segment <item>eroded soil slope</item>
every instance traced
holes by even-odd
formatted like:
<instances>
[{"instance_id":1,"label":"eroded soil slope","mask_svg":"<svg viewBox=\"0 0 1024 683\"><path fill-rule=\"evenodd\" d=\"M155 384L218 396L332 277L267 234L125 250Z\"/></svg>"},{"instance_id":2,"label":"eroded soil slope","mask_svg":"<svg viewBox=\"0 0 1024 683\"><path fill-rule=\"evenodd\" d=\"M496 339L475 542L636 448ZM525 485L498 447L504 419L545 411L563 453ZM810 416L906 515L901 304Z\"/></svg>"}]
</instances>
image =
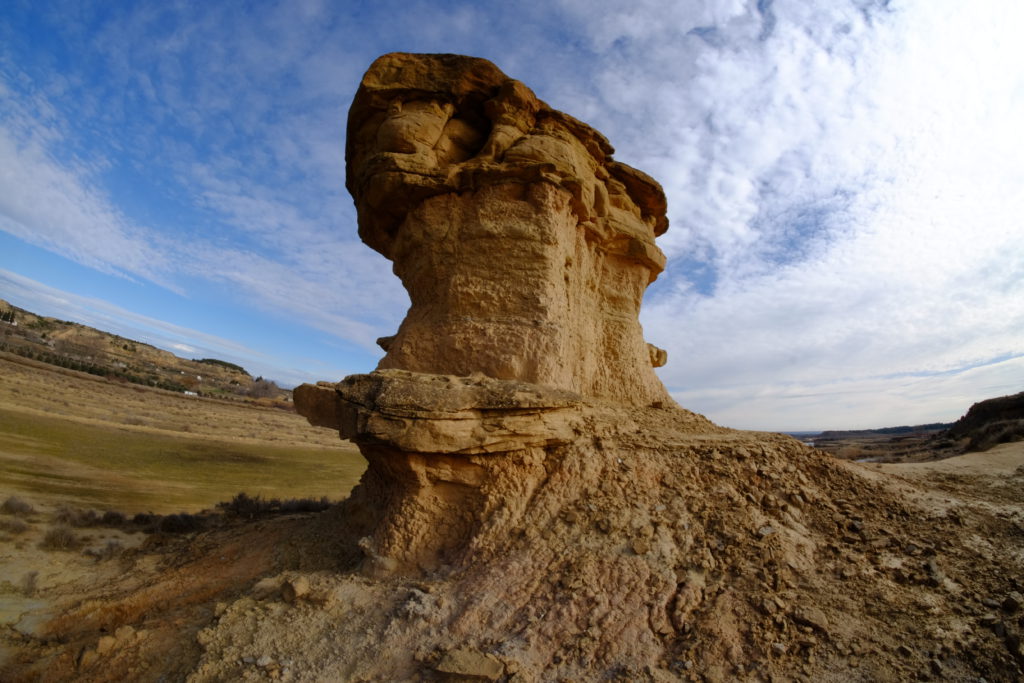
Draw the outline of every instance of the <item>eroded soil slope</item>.
<instances>
[{"instance_id":1,"label":"eroded soil slope","mask_svg":"<svg viewBox=\"0 0 1024 683\"><path fill-rule=\"evenodd\" d=\"M98 582L103 573L40 595L48 606L4 634L6 679L157 680L161 675L192 680L448 680L465 674L499 680L909 680L1017 681L1021 673L1021 578L1024 574L1024 451L1018 443L938 463L919 465L860 465L835 461L782 436L760 435L761 448L748 448L748 433L691 431L686 424L659 423L643 411L594 442L591 449L566 449L552 456L526 510L498 509L475 524L466 553L452 553L449 563L418 576L370 579L358 571L361 510L345 504L317 517L284 519L231 527L127 554L122 579Z\"/></svg>"}]
</instances>

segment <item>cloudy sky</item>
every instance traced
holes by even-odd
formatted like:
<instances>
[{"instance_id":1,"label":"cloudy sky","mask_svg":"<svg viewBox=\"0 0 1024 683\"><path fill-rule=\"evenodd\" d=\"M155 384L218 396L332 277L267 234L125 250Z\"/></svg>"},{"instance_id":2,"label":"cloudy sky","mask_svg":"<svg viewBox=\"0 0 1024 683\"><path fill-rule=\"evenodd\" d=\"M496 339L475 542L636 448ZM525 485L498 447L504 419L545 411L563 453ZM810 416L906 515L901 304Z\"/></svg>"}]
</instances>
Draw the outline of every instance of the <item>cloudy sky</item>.
<instances>
[{"instance_id":1,"label":"cloudy sky","mask_svg":"<svg viewBox=\"0 0 1024 683\"><path fill-rule=\"evenodd\" d=\"M642 318L647 338L670 352L660 377L683 405L731 427L783 430L872 427L956 419L975 400L1024 390L1024 40L1024 3L995 0L786 0L381 2L105 2L0 2L0 298L42 314L84 322L194 357L218 356L286 384L370 371L381 354L373 339L394 332L409 303L389 264L358 241L352 204L344 189L344 118L361 74L375 57L388 51L455 52L485 57L533 88L548 103L594 125L613 141L617 158L659 178L669 197L670 230L659 242L671 261L648 293Z\"/></svg>"}]
</instances>

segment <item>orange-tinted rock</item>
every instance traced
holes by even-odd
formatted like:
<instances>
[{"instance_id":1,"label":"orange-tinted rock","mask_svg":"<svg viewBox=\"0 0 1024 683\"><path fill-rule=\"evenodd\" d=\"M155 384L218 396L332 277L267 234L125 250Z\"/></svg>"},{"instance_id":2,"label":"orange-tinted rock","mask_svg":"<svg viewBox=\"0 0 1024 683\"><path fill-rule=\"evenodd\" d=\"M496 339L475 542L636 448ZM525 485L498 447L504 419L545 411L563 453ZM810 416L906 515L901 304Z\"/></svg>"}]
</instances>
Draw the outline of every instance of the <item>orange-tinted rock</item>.
<instances>
[{"instance_id":1,"label":"orange-tinted rock","mask_svg":"<svg viewBox=\"0 0 1024 683\"><path fill-rule=\"evenodd\" d=\"M348 185L358 208L360 234L366 243L393 261L395 271L409 292L412 307L378 367L466 377L476 371L493 378L524 381L572 391L579 395L639 405L669 399L657 377L637 318L644 290L663 269L665 259L653 240L667 228L664 194L658 184L643 173L612 160L609 142L594 129L547 106L520 82L508 78L487 60L451 55L388 54L376 60L364 77L350 111L347 151Z\"/></svg>"}]
</instances>

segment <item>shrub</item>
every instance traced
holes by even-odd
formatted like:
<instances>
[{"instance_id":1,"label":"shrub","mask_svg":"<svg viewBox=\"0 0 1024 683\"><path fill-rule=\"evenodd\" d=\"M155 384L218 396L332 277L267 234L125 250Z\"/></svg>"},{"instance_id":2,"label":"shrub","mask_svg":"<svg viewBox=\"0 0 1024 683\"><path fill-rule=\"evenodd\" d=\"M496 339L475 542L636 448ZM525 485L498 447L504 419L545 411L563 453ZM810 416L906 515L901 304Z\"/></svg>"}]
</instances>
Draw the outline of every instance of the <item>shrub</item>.
<instances>
[{"instance_id":1,"label":"shrub","mask_svg":"<svg viewBox=\"0 0 1024 683\"><path fill-rule=\"evenodd\" d=\"M322 497L318 500L309 498L297 499L288 499L281 504L280 509L282 513L319 512L326 510L332 505L326 497Z\"/></svg>"},{"instance_id":2,"label":"shrub","mask_svg":"<svg viewBox=\"0 0 1024 683\"><path fill-rule=\"evenodd\" d=\"M86 554L92 556L101 561L112 559L122 552L123 548L122 544L117 539L110 539L100 550L87 550Z\"/></svg>"},{"instance_id":3,"label":"shrub","mask_svg":"<svg viewBox=\"0 0 1024 683\"><path fill-rule=\"evenodd\" d=\"M100 519L100 524L109 527L119 527L124 525L127 521L125 515L117 511L105 511Z\"/></svg>"},{"instance_id":4,"label":"shrub","mask_svg":"<svg viewBox=\"0 0 1024 683\"><path fill-rule=\"evenodd\" d=\"M45 535L38 547L48 550L53 550L68 551L77 549L81 542L71 529L64 525L60 525L51 528Z\"/></svg>"},{"instance_id":5,"label":"shrub","mask_svg":"<svg viewBox=\"0 0 1024 683\"><path fill-rule=\"evenodd\" d=\"M0 519L0 530L11 534L16 535L23 533L28 530L29 526L26 522L18 518L12 519Z\"/></svg>"},{"instance_id":6,"label":"shrub","mask_svg":"<svg viewBox=\"0 0 1024 683\"><path fill-rule=\"evenodd\" d=\"M93 526L98 523L99 517L95 511L90 509L89 510L62 505L57 510L55 514L54 521L62 525L66 525L74 527L82 527Z\"/></svg>"},{"instance_id":7,"label":"shrub","mask_svg":"<svg viewBox=\"0 0 1024 683\"><path fill-rule=\"evenodd\" d=\"M205 526L205 520L202 516L181 513L164 516L159 522L158 527L159 531L166 533L187 533L200 530Z\"/></svg>"},{"instance_id":8,"label":"shrub","mask_svg":"<svg viewBox=\"0 0 1024 683\"><path fill-rule=\"evenodd\" d=\"M23 576L19 587L23 595L27 597L32 597L36 592L38 587L37 583L38 575L38 571L30 571Z\"/></svg>"},{"instance_id":9,"label":"shrub","mask_svg":"<svg viewBox=\"0 0 1024 683\"><path fill-rule=\"evenodd\" d=\"M1006 420L990 423L974 431L966 448L967 452L978 452L988 450L999 444L1024 440L1024 420Z\"/></svg>"},{"instance_id":10,"label":"shrub","mask_svg":"<svg viewBox=\"0 0 1024 683\"><path fill-rule=\"evenodd\" d=\"M0 513L22 516L31 515L34 511L33 506L27 502L15 496L9 496L0 506Z\"/></svg>"},{"instance_id":11,"label":"shrub","mask_svg":"<svg viewBox=\"0 0 1024 683\"><path fill-rule=\"evenodd\" d=\"M133 525L144 527L152 524L157 520L157 516L151 513L138 513L133 516L131 521Z\"/></svg>"},{"instance_id":12,"label":"shrub","mask_svg":"<svg viewBox=\"0 0 1024 683\"><path fill-rule=\"evenodd\" d=\"M265 500L258 496L252 497L241 491L231 501L218 503L217 508L222 510L226 513L252 519L259 515L276 514L286 514L312 512L319 512L328 509L331 505L326 497L315 499L310 498L282 500L276 499Z\"/></svg>"}]
</instances>

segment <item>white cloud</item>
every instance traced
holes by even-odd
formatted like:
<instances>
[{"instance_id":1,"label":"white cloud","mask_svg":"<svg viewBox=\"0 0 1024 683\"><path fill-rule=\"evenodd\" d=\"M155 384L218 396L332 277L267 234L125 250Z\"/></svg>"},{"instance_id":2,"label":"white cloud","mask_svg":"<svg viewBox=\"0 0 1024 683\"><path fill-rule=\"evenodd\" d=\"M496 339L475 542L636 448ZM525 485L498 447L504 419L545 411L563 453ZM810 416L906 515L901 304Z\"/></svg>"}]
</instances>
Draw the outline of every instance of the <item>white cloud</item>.
<instances>
[{"instance_id":1,"label":"white cloud","mask_svg":"<svg viewBox=\"0 0 1024 683\"><path fill-rule=\"evenodd\" d=\"M797 423L824 427L845 419L870 427L872 419L891 420L894 399L911 400L892 374L945 372L1024 352L1024 235L1018 227L1024 206L1024 138L1017 129L1024 118L1024 75L1010 66L1024 62L1014 18L988 5L932 2L874 3L771 2L771 33L753 3L706 3L660 14L632 6L589 6L576 14L600 54L595 67L605 131L626 160L660 177L668 193L672 227L660 243L670 256L669 268L650 295L643 317L648 338L669 350L669 364L660 374L688 406L712 405L711 417L740 426ZM829 395L832 407L858 405L849 415L824 415L813 403L786 399L787 393ZM835 386L861 396L840 402ZM891 412L868 410L872 401L887 404ZM981 384L971 401L987 397ZM939 382L925 376L915 386Z\"/></svg>"},{"instance_id":2,"label":"white cloud","mask_svg":"<svg viewBox=\"0 0 1024 683\"><path fill-rule=\"evenodd\" d=\"M620 157L657 178L666 186L672 228L659 242L670 256L669 268L649 294L643 321L650 340L669 349L669 365L661 371L686 405L714 405L711 418L742 426L840 426L808 421L820 405L878 427L873 418L896 413L895 399L939 409L931 388L948 386L936 378L961 377L960 389L979 400L993 384L967 368L1024 352L1024 62L1018 27L1024 23L1024 4L963 3L948 0L561 0L554 3L464 4L440 11L429 3L377 3L373 12L334 8L326 17L323 3L262 5L241 13L228 5L182 9L152 4L112 13L98 35L85 35L87 22L67 7L59 22L64 40L106 78L90 84L78 70L32 87L0 83L15 110L0 119L0 228L97 268L161 282L194 294L203 278L228 295L266 311L288 310L305 324L369 347L375 335L390 333L407 303L387 264L355 240L354 215L343 189L344 114L361 73L372 58L394 45L488 55L552 103L607 133ZM189 209L182 221L138 220L104 188L100 178L111 166L132 165L167 202ZM106 154L83 154L78 139L94 140ZM869 410L872 401L891 407L892 413ZM61 118L72 101L76 119Z\"/></svg>"}]
</instances>

